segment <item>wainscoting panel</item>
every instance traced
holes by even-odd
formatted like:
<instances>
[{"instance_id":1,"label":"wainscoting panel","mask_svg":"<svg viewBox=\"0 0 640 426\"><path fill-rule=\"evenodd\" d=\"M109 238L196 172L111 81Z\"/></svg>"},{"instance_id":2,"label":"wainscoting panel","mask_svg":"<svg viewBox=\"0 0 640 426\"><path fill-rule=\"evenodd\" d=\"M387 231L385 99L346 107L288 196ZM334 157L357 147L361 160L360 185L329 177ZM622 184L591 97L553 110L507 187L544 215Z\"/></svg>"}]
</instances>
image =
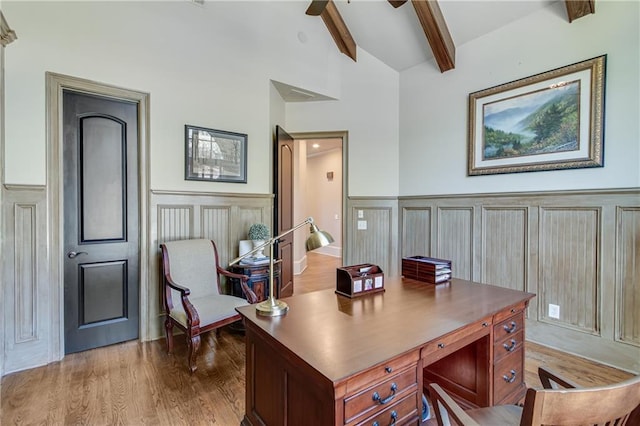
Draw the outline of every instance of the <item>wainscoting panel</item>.
<instances>
[{"instance_id":1,"label":"wainscoting panel","mask_svg":"<svg viewBox=\"0 0 640 426\"><path fill-rule=\"evenodd\" d=\"M231 235L229 226L231 206L201 206L201 221L202 237L208 239L214 240L218 251L219 260L222 265L226 265L230 259L232 253Z\"/></svg>"},{"instance_id":2,"label":"wainscoting panel","mask_svg":"<svg viewBox=\"0 0 640 426\"><path fill-rule=\"evenodd\" d=\"M37 275L36 269L37 265L36 246L36 205L15 203L14 208L15 219L14 264L15 278L14 287L16 334L14 339L15 343L22 343L38 339L37 326L37 283L36 279Z\"/></svg>"},{"instance_id":3,"label":"wainscoting panel","mask_svg":"<svg viewBox=\"0 0 640 426\"><path fill-rule=\"evenodd\" d=\"M158 228L157 234L159 237L158 242L158 246L165 242L192 238L194 225L194 210L193 206L185 205L157 205L158 215L158 220L157 224Z\"/></svg>"},{"instance_id":4,"label":"wainscoting panel","mask_svg":"<svg viewBox=\"0 0 640 426\"><path fill-rule=\"evenodd\" d=\"M453 273L455 277L532 292L538 295L531 301L527 321L527 339L545 345L631 371L640 373L640 188L622 189L499 194L473 194L399 197L398 208L403 212L399 224L400 246L404 252L418 246L423 239L432 236L431 256L452 260ZM549 304L560 306L558 318L549 316ZM437 212L436 217L429 217L429 212ZM430 229L423 228L428 222Z\"/></svg>"},{"instance_id":5,"label":"wainscoting panel","mask_svg":"<svg viewBox=\"0 0 640 426\"><path fill-rule=\"evenodd\" d=\"M437 252L439 258L447 259L452 261L452 276L454 277L468 280L472 278L473 264L472 241L473 243L473 207L465 208L441 207L438 209Z\"/></svg>"},{"instance_id":6,"label":"wainscoting panel","mask_svg":"<svg viewBox=\"0 0 640 426\"><path fill-rule=\"evenodd\" d=\"M151 340L163 336L163 312L161 288L161 268L159 247L162 242L190 238L207 238L215 241L221 265L226 266L231 259L237 257L239 241L245 239L250 225L257 222L272 224L273 195L200 193L184 192L152 191L150 203L151 216L149 220L150 233L149 286L147 334Z\"/></svg>"},{"instance_id":7,"label":"wainscoting panel","mask_svg":"<svg viewBox=\"0 0 640 426\"><path fill-rule=\"evenodd\" d=\"M46 196L44 187L30 186L12 186L4 189L3 198L3 237L2 280L3 284L2 311L5 327L4 340L4 374L48 363L51 323L49 316L50 292L47 283L46 221Z\"/></svg>"},{"instance_id":8,"label":"wainscoting panel","mask_svg":"<svg viewBox=\"0 0 640 426\"><path fill-rule=\"evenodd\" d=\"M528 248L527 242L528 230L527 222L528 216L528 208L498 207L485 207L482 212L482 257L481 282L489 283L526 292Z\"/></svg>"},{"instance_id":9,"label":"wainscoting panel","mask_svg":"<svg viewBox=\"0 0 640 426\"><path fill-rule=\"evenodd\" d=\"M545 322L556 321L559 325L594 334L599 334L598 323L599 312L598 305L598 246L600 230L600 208L589 209L576 206L569 208L542 208L540 216L540 263L539 267L540 285L539 290L540 320ZM559 320L551 318L546 308L550 303L560 306Z\"/></svg>"},{"instance_id":10,"label":"wainscoting panel","mask_svg":"<svg viewBox=\"0 0 640 426\"><path fill-rule=\"evenodd\" d=\"M640 213L640 208L618 207L617 237L618 245L617 249L618 257L618 267L619 275L616 280L616 297L618 309L616 309L616 325L617 323L616 338L620 341L640 347Z\"/></svg>"},{"instance_id":11,"label":"wainscoting panel","mask_svg":"<svg viewBox=\"0 0 640 426\"><path fill-rule=\"evenodd\" d=\"M402 229L402 248L401 257L420 256L431 256L431 208L406 208L402 210L402 222L404 225Z\"/></svg>"},{"instance_id":12,"label":"wainscoting panel","mask_svg":"<svg viewBox=\"0 0 640 426\"><path fill-rule=\"evenodd\" d=\"M363 198L353 198L348 200L348 218L347 239L343 262L347 265L370 263L379 266L387 276L394 276L398 274L398 247L397 243L398 237L397 227L398 219L397 200L384 198L379 199ZM358 229L358 222L365 225L366 229ZM362 211L362 218L357 214Z\"/></svg>"}]
</instances>

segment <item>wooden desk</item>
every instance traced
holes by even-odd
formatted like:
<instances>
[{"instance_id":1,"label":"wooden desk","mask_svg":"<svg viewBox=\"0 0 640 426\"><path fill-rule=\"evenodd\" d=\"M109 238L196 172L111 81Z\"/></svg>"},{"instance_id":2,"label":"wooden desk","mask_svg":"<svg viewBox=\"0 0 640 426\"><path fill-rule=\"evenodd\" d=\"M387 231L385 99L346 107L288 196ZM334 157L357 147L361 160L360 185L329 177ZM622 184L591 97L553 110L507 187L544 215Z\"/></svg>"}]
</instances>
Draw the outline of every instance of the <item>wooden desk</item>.
<instances>
[{"instance_id":1,"label":"wooden desk","mask_svg":"<svg viewBox=\"0 0 640 426\"><path fill-rule=\"evenodd\" d=\"M518 401L525 393L523 340L524 311L533 294L460 280L438 285L392 278L385 281L386 292L351 299L335 294L333 289L308 293L285 299L290 308L285 316L271 318L256 315L255 306L238 307L246 326L246 405L243 425L334 425L388 424L395 420L397 424L419 424L424 378L437 381L469 406L479 406Z\"/></svg>"}]
</instances>

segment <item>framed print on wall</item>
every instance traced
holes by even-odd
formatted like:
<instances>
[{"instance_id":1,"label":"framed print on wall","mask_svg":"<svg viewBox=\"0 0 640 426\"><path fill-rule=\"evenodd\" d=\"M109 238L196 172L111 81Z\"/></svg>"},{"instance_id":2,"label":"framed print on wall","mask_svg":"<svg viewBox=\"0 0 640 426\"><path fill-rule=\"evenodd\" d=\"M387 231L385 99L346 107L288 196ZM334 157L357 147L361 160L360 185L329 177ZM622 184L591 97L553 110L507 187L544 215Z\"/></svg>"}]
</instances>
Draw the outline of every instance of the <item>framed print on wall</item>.
<instances>
[{"instance_id":1,"label":"framed print on wall","mask_svg":"<svg viewBox=\"0 0 640 426\"><path fill-rule=\"evenodd\" d=\"M593 167L603 167L603 139L604 87L606 54L595 58L480 91L469 94L469 118L468 175L480 175Z\"/></svg>"},{"instance_id":2,"label":"framed print on wall","mask_svg":"<svg viewBox=\"0 0 640 426\"><path fill-rule=\"evenodd\" d=\"M199 127L185 124L185 180L192 180L243 183L247 183L247 135L243 134Z\"/></svg>"}]
</instances>

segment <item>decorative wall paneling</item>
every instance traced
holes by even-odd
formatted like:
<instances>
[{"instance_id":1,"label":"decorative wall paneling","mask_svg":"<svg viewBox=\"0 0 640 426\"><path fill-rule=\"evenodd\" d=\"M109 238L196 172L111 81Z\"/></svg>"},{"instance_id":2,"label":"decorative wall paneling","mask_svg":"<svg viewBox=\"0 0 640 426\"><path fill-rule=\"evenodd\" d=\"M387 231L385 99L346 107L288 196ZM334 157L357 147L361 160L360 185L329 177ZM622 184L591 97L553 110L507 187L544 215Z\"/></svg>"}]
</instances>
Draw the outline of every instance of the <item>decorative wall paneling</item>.
<instances>
[{"instance_id":1,"label":"decorative wall paneling","mask_svg":"<svg viewBox=\"0 0 640 426\"><path fill-rule=\"evenodd\" d=\"M164 334L162 323L163 317L162 296L160 291L161 275L160 252L159 247L163 242L191 238L205 238L214 240L218 249L219 259L222 265L227 265L229 261L238 256L238 242L247 238L247 233L250 225L258 222L268 224L271 228L273 209L273 195L201 193L158 191L152 191L151 196L149 225L150 223L150 279L148 335L152 339L160 337Z\"/></svg>"},{"instance_id":2,"label":"decorative wall paneling","mask_svg":"<svg viewBox=\"0 0 640 426\"><path fill-rule=\"evenodd\" d=\"M365 263L371 263L380 267L387 276L395 276L399 275L398 262L398 211L396 198L384 198L352 197L347 200L348 207L347 216L347 239L343 253L344 257L343 264L350 265ZM359 222L367 229L359 229ZM415 219L420 220L419 214Z\"/></svg>"},{"instance_id":3,"label":"decorative wall paneling","mask_svg":"<svg viewBox=\"0 0 640 426\"><path fill-rule=\"evenodd\" d=\"M618 341L640 346L640 234L640 207L617 207L616 237L617 245L616 250L617 270L616 279L616 307L619 314L615 337Z\"/></svg>"},{"instance_id":4,"label":"decorative wall paneling","mask_svg":"<svg viewBox=\"0 0 640 426\"><path fill-rule=\"evenodd\" d=\"M4 185L4 125L5 119L4 115L5 107L5 83L4 72L5 56L4 51L6 46L16 40L17 37L15 31L11 29L0 9L0 185ZM0 377L4 375L5 353L4 347L5 337L4 331L5 329L4 316L0 314ZM0 206L4 206L4 188L0 187ZM4 225L4 220L3 209L0 207L0 224ZM0 243L0 258L3 258L4 248ZM0 307L5 307L2 303L4 296L0 300ZM0 294L4 291L3 286L0 286ZM0 242L4 241L0 235ZM0 396L1 394L1 385L0 387Z\"/></svg>"},{"instance_id":5,"label":"decorative wall paneling","mask_svg":"<svg viewBox=\"0 0 640 426\"><path fill-rule=\"evenodd\" d=\"M640 372L640 189L542 192L530 193L399 197L400 256L424 255L452 259L454 276L537 293L528 310L528 339L535 342L635 372ZM558 319L549 316L549 303L560 306Z\"/></svg>"},{"instance_id":6,"label":"decorative wall paneling","mask_svg":"<svg viewBox=\"0 0 640 426\"><path fill-rule=\"evenodd\" d=\"M47 281L46 218L46 195L44 186L14 186L3 187L2 262L2 312L4 324L4 372L8 373L50 363L48 350L51 337L51 327L49 315L50 293Z\"/></svg>"}]
</instances>

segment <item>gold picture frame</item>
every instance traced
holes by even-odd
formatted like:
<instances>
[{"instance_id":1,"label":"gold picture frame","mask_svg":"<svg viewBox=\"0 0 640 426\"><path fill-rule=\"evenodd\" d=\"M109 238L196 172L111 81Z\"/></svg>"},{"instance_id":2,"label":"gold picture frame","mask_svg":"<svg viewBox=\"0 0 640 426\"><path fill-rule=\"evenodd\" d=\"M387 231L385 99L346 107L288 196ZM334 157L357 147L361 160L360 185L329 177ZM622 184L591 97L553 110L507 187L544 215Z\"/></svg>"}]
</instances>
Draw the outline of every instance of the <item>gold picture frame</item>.
<instances>
[{"instance_id":1,"label":"gold picture frame","mask_svg":"<svg viewBox=\"0 0 640 426\"><path fill-rule=\"evenodd\" d=\"M468 176L595 167L604 166L603 144L604 94L606 54L591 59L469 94Z\"/></svg>"}]
</instances>

